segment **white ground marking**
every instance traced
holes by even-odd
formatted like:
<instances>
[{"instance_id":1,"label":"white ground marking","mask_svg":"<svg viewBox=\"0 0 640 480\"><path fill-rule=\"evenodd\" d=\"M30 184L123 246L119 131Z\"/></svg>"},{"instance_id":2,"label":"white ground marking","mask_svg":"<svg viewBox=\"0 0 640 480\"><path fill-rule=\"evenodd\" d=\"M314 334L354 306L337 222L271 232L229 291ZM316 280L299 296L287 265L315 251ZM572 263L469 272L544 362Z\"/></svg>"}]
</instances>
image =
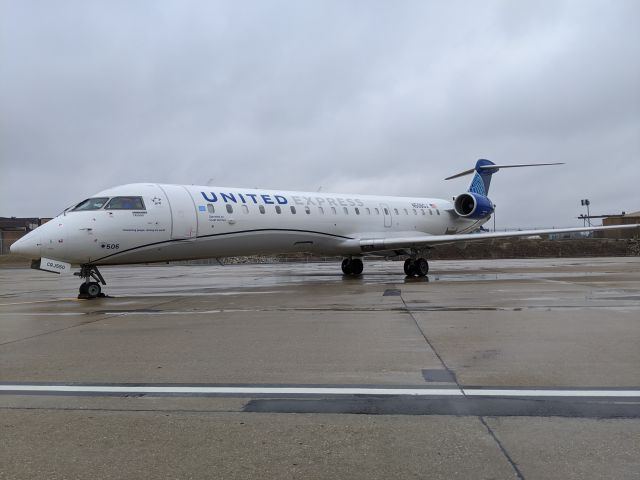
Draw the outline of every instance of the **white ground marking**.
<instances>
[{"instance_id":1,"label":"white ground marking","mask_svg":"<svg viewBox=\"0 0 640 480\"><path fill-rule=\"evenodd\" d=\"M72 298L60 298L58 299L52 299L35 301L19 302L4 303L0 304L0 306L26 305L42 303L50 303L54 302L71 301L75 301L78 299Z\"/></svg>"},{"instance_id":2,"label":"white ground marking","mask_svg":"<svg viewBox=\"0 0 640 480\"><path fill-rule=\"evenodd\" d=\"M478 396L485 397L489 396L504 397L640 397L640 390L555 390L533 389L463 389L466 396Z\"/></svg>"},{"instance_id":3,"label":"white ground marking","mask_svg":"<svg viewBox=\"0 0 640 480\"><path fill-rule=\"evenodd\" d=\"M640 398L640 389L632 390L581 390L511 389L470 389L448 388L376 388L342 387L260 387L170 386L158 386L62 385L0 385L0 392L81 393L164 394L266 394L285 395L289 394L300 395L354 395L395 396L399 395L412 396L445 396L460 397L464 396L477 397L597 397L620 398Z\"/></svg>"},{"instance_id":4,"label":"white ground marking","mask_svg":"<svg viewBox=\"0 0 640 480\"><path fill-rule=\"evenodd\" d=\"M305 394L328 395L426 395L449 396L463 396L461 390L454 388L431 389L393 388L363 388L341 387L191 387L169 386L92 386L70 385L0 385L0 391L22 392L69 393L165 393L188 394Z\"/></svg>"},{"instance_id":5,"label":"white ground marking","mask_svg":"<svg viewBox=\"0 0 640 480\"><path fill-rule=\"evenodd\" d=\"M28 317L35 316L83 316L88 314L85 312L0 312L0 316L30 316Z\"/></svg>"}]
</instances>

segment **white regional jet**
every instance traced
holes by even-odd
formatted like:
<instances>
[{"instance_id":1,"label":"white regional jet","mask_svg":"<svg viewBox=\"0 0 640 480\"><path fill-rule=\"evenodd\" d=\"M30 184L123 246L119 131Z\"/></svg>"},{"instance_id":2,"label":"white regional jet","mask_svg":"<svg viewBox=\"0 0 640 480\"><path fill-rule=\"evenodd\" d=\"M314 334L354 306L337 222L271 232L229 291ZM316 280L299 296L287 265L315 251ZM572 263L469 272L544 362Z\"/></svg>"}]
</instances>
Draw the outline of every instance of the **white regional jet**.
<instances>
[{"instance_id":1,"label":"white regional jet","mask_svg":"<svg viewBox=\"0 0 640 480\"><path fill-rule=\"evenodd\" d=\"M474 168L451 177L446 180L475 173L469 189L451 201L441 199L260 190L237 188L154 184L129 184L105 190L69 208L57 217L26 235L12 245L10 252L32 258L32 268L58 273L71 272L72 264L80 265L80 298L94 298L102 295L100 286L106 284L97 266L296 252L344 256L341 269L345 275L360 275L363 270L362 255L394 256L409 255L403 266L407 276L425 276L430 268L425 257L429 249L441 244L565 232L578 232L616 228L631 228L635 225L469 234L489 220L493 211L493 204L487 196L492 175L503 168L554 164L516 165L497 165L481 158Z\"/></svg>"}]
</instances>

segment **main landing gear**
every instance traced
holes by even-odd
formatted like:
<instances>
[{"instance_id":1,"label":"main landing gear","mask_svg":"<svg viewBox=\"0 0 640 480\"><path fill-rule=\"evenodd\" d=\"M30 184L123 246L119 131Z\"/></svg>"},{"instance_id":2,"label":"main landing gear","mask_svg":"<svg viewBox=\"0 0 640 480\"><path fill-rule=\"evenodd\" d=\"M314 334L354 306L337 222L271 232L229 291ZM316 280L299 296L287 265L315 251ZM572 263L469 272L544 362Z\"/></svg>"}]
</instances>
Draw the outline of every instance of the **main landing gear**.
<instances>
[{"instance_id":1,"label":"main landing gear","mask_svg":"<svg viewBox=\"0 0 640 480\"><path fill-rule=\"evenodd\" d=\"M356 276L361 274L363 270L363 261L359 258L345 258L342 262L341 267L344 275L352 275Z\"/></svg>"},{"instance_id":2,"label":"main landing gear","mask_svg":"<svg viewBox=\"0 0 640 480\"><path fill-rule=\"evenodd\" d=\"M429 270L429 266L428 262L425 258L419 257L421 258L410 258L405 261L404 266L404 270L405 274L409 277L423 277L427 275Z\"/></svg>"},{"instance_id":3,"label":"main landing gear","mask_svg":"<svg viewBox=\"0 0 640 480\"><path fill-rule=\"evenodd\" d=\"M98 297L102 297L106 296L101 291L101 284L106 286L106 282L95 265L82 265L80 271L73 274L79 276L83 279L83 283L80 285L78 299L92 299Z\"/></svg>"}]
</instances>

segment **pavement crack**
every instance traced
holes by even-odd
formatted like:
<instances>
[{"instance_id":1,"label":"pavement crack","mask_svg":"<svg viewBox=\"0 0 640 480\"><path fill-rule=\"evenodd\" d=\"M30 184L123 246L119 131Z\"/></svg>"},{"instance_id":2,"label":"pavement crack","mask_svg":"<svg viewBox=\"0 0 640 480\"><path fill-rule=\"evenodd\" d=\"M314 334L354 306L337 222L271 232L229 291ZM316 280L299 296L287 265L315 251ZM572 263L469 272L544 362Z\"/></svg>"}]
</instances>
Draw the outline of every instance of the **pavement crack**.
<instances>
[{"instance_id":1,"label":"pavement crack","mask_svg":"<svg viewBox=\"0 0 640 480\"><path fill-rule=\"evenodd\" d=\"M111 318L122 317L126 315L126 312L118 312L116 313L107 315L103 317L94 320L81 322L68 326L29 336L0 343L0 347L25 341L69 330L77 327L94 324ZM176 298L162 302L152 306L153 308L170 303L177 300Z\"/></svg>"},{"instance_id":2,"label":"pavement crack","mask_svg":"<svg viewBox=\"0 0 640 480\"><path fill-rule=\"evenodd\" d=\"M484 417L478 416L479 420L484 426L491 437L497 445L504 456L514 471L518 479L524 480L524 476L514 460L513 460L508 452L491 427L487 423Z\"/></svg>"},{"instance_id":3,"label":"pavement crack","mask_svg":"<svg viewBox=\"0 0 640 480\"><path fill-rule=\"evenodd\" d=\"M122 316L124 314L113 314L115 315L110 315L100 318L94 320L81 322L65 327L29 336L0 343L0 347L40 337L72 329L78 327L95 323L111 318Z\"/></svg>"},{"instance_id":4,"label":"pavement crack","mask_svg":"<svg viewBox=\"0 0 640 480\"><path fill-rule=\"evenodd\" d=\"M456 385L462 394L462 395L466 397L466 395L462 386L459 382L455 373L446 363L433 344L428 337L426 333L417 320L412 311L407 304L401 292L400 297L405 310L409 315L413 321L416 327L419 331L426 343L438 359L441 364L449 375L454 381Z\"/></svg>"}]
</instances>

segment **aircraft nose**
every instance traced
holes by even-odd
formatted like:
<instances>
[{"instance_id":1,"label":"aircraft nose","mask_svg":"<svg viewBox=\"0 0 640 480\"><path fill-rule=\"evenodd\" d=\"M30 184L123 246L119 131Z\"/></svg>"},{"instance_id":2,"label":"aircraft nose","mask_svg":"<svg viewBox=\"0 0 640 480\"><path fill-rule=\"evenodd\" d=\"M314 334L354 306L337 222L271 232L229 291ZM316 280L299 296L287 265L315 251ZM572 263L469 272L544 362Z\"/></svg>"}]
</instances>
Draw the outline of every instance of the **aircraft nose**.
<instances>
[{"instance_id":1,"label":"aircraft nose","mask_svg":"<svg viewBox=\"0 0 640 480\"><path fill-rule=\"evenodd\" d=\"M10 247L10 253L13 254L33 258L40 258L41 254L41 244L39 240L39 235L35 231L29 233L15 242Z\"/></svg>"}]
</instances>

